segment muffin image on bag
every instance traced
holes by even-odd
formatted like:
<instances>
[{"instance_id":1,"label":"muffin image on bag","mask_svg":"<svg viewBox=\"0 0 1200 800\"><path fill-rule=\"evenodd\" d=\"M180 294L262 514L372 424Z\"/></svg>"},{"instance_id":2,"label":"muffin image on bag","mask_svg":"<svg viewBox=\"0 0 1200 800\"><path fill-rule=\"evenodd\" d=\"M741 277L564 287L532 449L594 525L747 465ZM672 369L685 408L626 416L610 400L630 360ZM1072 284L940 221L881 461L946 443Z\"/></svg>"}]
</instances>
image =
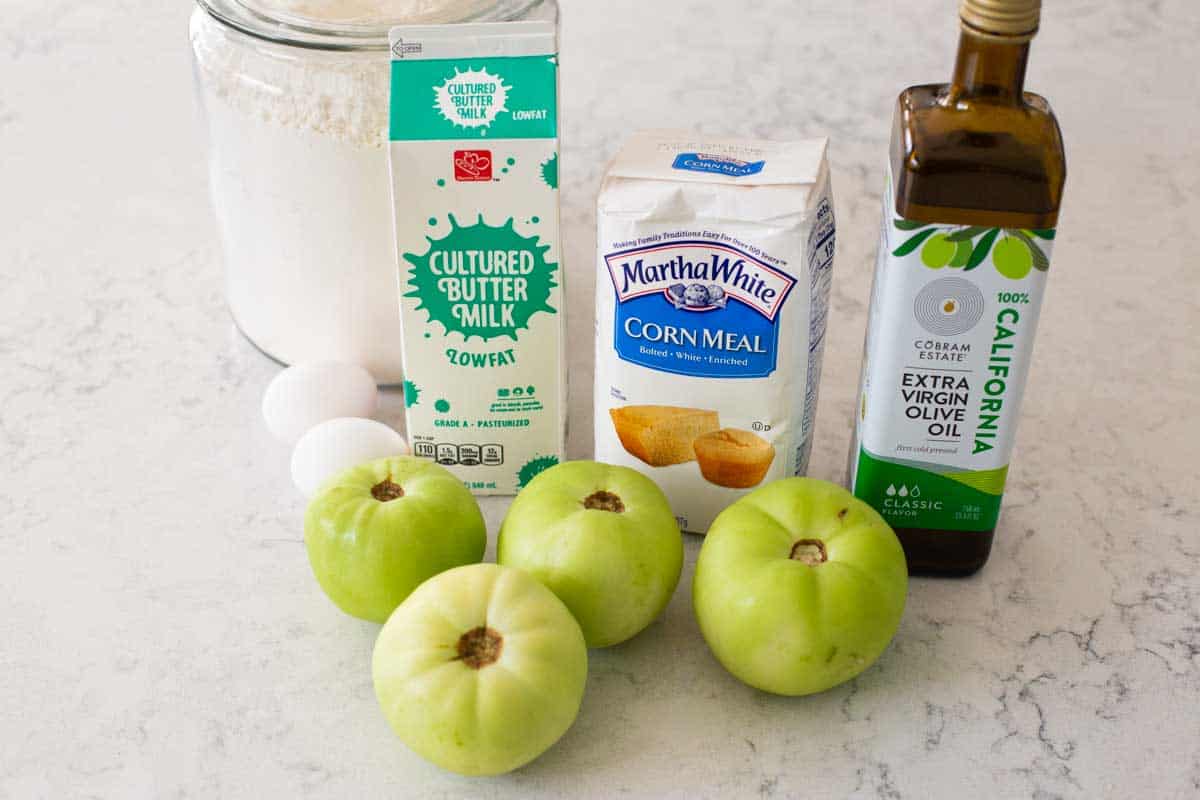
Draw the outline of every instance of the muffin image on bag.
<instances>
[{"instance_id":1,"label":"muffin image on bag","mask_svg":"<svg viewBox=\"0 0 1200 800\"><path fill-rule=\"evenodd\" d=\"M763 481L775 458L775 448L771 443L749 431L727 428L698 436L693 444L702 475L709 482L723 487L742 489L757 486Z\"/></svg>"}]
</instances>

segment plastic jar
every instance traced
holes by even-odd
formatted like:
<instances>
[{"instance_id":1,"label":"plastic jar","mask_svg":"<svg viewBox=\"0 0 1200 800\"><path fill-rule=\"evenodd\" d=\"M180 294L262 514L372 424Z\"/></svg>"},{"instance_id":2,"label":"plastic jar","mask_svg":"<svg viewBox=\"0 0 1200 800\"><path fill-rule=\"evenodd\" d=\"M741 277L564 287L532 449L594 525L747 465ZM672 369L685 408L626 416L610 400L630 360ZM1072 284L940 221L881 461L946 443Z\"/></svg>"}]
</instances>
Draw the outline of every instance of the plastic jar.
<instances>
[{"instance_id":1,"label":"plastic jar","mask_svg":"<svg viewBox=\"0 0 1200 800\"><path fill-rule=\"evenodd\" d=\"M207 129L211 195L224 253L228 304L239 330L264 353L283 363L337 359L360 364L386 385L402 381L401 338L387 148L389 78L388 29L391 25L557 18L556 0L199 0L189 25L196 81Z\"/></svg>"}]
</instances>

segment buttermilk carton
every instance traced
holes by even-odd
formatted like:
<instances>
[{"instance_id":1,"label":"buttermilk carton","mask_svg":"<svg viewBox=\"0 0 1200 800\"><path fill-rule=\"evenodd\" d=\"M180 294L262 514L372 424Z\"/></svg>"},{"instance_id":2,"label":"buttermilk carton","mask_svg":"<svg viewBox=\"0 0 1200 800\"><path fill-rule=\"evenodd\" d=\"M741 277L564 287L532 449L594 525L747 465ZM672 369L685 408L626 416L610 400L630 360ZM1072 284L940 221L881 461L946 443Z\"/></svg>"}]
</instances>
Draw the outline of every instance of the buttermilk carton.
<instances>
[{"instance_id":1,"label":"buttermilk carton","mask_svg":"<svg viewBox=\"0 0 1200 800\"><path fill-rule=\"evenodd\" d=\"M608 169L598 201L597 342L595 390L595 448L597 460L634 467L654 479L665 491L683 530L704 533L720 510L764 482L806 472L817 401L834 250L835 228L825 141L770 142L692 137L686 133L650 132L634 136Z\"/></svg>"},{"instance_id":2,"label":"buttermilk carton","mask_svg":"<svg viewBox=\"0 0 1200 800\"><path fill-rule=\"evenodd\" d=\"M564 446L565 404L563 295L559 237L556 25L552 22L397 27L391 31L390 153L398 260L408 432L415 454L448 467L476 494L513 495L536 474L561 460Z\"/></svg>"}]
</instances>

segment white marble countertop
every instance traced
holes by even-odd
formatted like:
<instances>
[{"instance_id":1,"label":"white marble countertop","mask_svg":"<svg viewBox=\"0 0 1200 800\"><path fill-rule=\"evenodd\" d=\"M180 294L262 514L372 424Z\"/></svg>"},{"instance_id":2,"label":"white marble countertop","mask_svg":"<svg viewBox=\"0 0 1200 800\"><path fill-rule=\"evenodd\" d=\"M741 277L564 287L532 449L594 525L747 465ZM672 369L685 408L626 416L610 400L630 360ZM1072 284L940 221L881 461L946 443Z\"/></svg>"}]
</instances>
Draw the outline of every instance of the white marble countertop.
<instances>
[{"instance_id":1,"label":"white marble countertop","mask_svg":"<svg viewBox=\"0 0 1200 800\"><path fill-rule=\"evenodd\" d=\"M1056 0L1036 43L1028 84L1054 101L1066 132L1071 170L1051 286L995 556L982 574L964 581L915 580L898 639L879 664L850 684L807 700L770 697L739 685L708 654L690 611L688 582L700 540L689 537L684 580L667 614L642 637L593 657L579 723L544 757L512 776L464 780L425 764L391 736L372 694L368 659L377 628L340 615L312 581L301 540L302 501L288 479L288 450L270 440L257 413L261 391L278 369L237 336L227 316L189 73L185 2L8 0L0 17L0 650L0 798L590 797L1177 798L1200 797L1200 494L1197 488L1200 302L1200 152L1197 148L1200 11L1192 0L1132 4ZM629 129L693 123L704 131L771 136L830 134L840 230L834 301L812 474L840 481L855 394L892 98L905 85L947 77L955 43L955 0L824 2L673 0L565 0L564 18L565 214L574 338L589 342L573 363L572 456L588 456L593 201L602 166ZM505 503L486 503L493 537Z\"/></svg>"}]
</instances>

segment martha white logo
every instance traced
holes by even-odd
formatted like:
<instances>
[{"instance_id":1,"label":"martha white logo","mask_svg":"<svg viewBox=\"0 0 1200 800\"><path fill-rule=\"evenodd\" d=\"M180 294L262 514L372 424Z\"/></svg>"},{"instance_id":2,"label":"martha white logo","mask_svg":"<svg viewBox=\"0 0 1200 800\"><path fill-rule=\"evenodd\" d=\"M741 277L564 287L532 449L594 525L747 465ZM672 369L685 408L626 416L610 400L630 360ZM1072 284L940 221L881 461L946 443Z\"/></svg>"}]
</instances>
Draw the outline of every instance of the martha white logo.
<instances>
[{"instance_id":1,"label":"martha white logo","mask_svg":"<svg viewBox=\"0 0 1200 800\"><path fill-rule=\"evenodd\" d=\"M755 310L773 322L795 283L795 279L736 248L712 242L677 242L622 251L604 256L620 303L642 296L660 294L677 310L699 312L724 310L731 298Z\"/></svg>"},{"instance_id":2,"label":"martha white logo","mask_svg":"<svg viewBox=\"0 0 1200 800\"><path fill-rule=\"evenodd\" d=\"M436 108L446 120L459 127L468 128L485 128L493 123L499 114L507 110L507 103L511 87L507 86L501 77L492 74L485 69L458 71L441 85L434 88Z\"/></svg>"}]
</instances>

